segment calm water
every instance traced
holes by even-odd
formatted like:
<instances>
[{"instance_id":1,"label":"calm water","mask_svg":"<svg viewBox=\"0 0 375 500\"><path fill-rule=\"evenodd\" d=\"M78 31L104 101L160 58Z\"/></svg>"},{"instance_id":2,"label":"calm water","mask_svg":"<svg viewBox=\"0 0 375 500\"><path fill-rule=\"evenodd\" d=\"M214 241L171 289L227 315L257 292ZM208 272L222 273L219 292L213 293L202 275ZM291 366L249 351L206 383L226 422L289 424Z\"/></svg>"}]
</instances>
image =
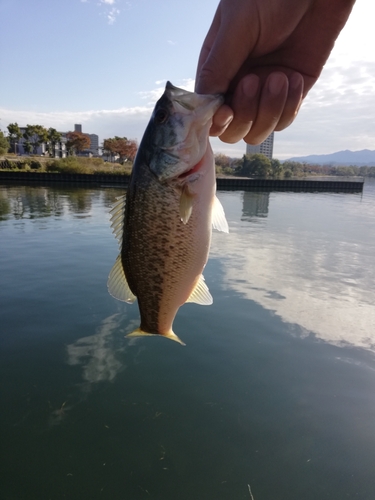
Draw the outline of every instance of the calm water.
<instances>
[{"instance_id":1,"label":"calm water","mask_svg":"<svg viewBox=\"0 0 375 500\"><path fill-rule=\"evenodd\" d=\"M126 339L124 335L138 326L138 308L115 301L107 292L106 279L117 254L117 244L110 230L108 210L120 190L13 186L0 186L0 293L1 469L0 500L46 499L165 500L250 500L249 483L254 500L337 500L346 498L375 499L375 183L367 182L363 195L268 192L219 192L231 229L230 235L214 234L211 257L204 274L215 303L208 308L189 303L180 309L174 328L187 347L160 338Z\"/></svg>"}]
</instances>

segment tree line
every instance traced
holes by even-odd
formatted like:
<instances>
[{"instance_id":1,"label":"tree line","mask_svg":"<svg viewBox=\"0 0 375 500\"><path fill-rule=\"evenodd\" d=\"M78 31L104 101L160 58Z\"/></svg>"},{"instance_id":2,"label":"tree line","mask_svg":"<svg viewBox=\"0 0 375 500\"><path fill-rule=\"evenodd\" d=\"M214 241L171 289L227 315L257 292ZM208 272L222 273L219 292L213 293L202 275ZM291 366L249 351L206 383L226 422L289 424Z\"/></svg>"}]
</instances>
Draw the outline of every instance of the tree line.
<instances>
[{"instance_id":1,"label":"tree line","mask_svg":"<svg viewBox=\"0 0 375 500\"><path fill-rule=\"evenodd\" d=\"M375 166L356 166L318 165L286 160L282 163L277 159L269 159L264 155L260 154L244 155L239 159L233 159L221 153L215 155L216 174L263 178L284 178L308 176L314 175L359 176L375 177ZM40 145L44 143L48 154L54 157L54 152L57 144L61 142L62 134L52 127L48 129L40 125L27 125L23 134L16 122L7 126L8 131L7 136L0 130L0 155L9 152L17 153L17 143L22 137L24 150L29 154L36 153ZM102 147L103 155L111 162L118 160L120 163L133 162L138 148L137 142L123 137L116 136L104 140ZM66 148L68 156L73 156L90 148L90 139L88 135L75 131L66 133Z\"/></svg>"},{"instance_id":2,"label":"tree line","mask_svg":"<svg viewBox=\"0 0 375 500\"><path fill-rule=\"evenodd\" d=\"M12 123L7 126L7 136L0 130L0 154L4 154L8 152L17 154L17 146L21 138L23 148L27 154L37 154L38 148L45 143L46 151L49 155L54 157L56 148L62 141L63 135L54 128L46 128L40 125L27 125L23 133L17 123ZM113 138L105 139L102 146L103 154L109 157L111 161L118 159L122 162L134 160L138 146L136 141L121 137L116 136ZM66 142L65 144L67 155L72 156L79 154L90 148L91 142L88 135L77 131L71 132L66 132Z\"/></svg>"},{"instance_id":3,"label":"tree line","mask_svg":"<svg viewBox=\"0 0 375 500\"><path fill-rule=\"evenodd\" d=\"M323 165L311 164L287 160L282 163L277 159L270 159L262 154L246 154L240 159L234 159L222 154L215 154L215 160L216 170L217 174L262 178L280 178L301 177L318 175L323 176L329 175L342 176L362 176L375 177L375 166L351 166Z\"/></svg>"}]
</instances>

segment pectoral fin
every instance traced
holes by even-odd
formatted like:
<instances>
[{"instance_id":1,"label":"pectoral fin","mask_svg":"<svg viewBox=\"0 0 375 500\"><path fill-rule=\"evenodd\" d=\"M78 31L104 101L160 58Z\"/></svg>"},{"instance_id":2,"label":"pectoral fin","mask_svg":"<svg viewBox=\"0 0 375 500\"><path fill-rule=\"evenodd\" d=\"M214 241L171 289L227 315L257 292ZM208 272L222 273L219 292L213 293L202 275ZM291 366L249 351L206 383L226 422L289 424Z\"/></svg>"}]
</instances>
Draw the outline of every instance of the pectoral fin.
<instances>
[{"instance_id":1,"label":"pectoral fin","mask_svg":"<svg viewBox=\"0 0 375 500\"><path fill-rule=\"evenodd\" d=\"M185 224L187 224L192 212L194 197L194 195L190 193L188 184L186 184L182 189L180 200L180 208L179 206L181 221Z\"/></svg>"},{"instance_id":2,"label":"pectoral fin","mask_svg":"<svg viewBox=\"0 0 375 500\"><path fill-rule=\"evenodd\" d=\"M216 195L215 197L212 208L212 225L214 229L227 233L229 233L229 229L227 221L225 215L223 207Z\"/></svg>"},{"instance_id":3,"label":"pectoral fin","mask_svg":"<svg viewBox=\"0 0 375 500\"><path fill-rule=\"evenodd\" d=\"M213 303L213 299L206 284L205 283L203 275L201 275L196 285L186 302L191 302L196 303L202 305L210 305Z\"/></svg>"},{"instance_id":4,"label":"pectoral fin","mask_svg":"<svg viewBox=\"0 0 375 500\"><path fill-rule=\"evenodd\" d=\"M107 284L109 292L113 297L117 299L128 303L132 303L136 300L136 296L132 293L127 282L122 263L121 259L121 255L119 255L116 260L115 264L110 272Z\"/></svg>"}]
</instances>

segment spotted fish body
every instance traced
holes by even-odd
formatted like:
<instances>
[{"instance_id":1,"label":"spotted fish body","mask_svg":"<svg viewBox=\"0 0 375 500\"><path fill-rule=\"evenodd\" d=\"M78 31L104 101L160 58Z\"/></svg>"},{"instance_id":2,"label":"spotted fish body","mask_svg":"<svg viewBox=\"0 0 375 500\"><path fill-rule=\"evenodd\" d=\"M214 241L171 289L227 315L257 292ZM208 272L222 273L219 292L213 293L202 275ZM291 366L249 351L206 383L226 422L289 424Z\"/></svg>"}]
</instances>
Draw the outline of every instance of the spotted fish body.
<instances>
[{"instance_id":1,"label":"spotted fish body","mask_svg":"<svg viewBox=\"0 0 375 500\"><path fill-rule=\"evenodd\" d=\"M122 197L112 210L112 227L120 242L120 253L110 274L108 284L110 294L122 301L133 302L137 297L142 324L129 336L148 335L160 335L182 343L172 330L173 321L180 306L189 301L205 305L212 304L212 298L201 274L208 258L211 238L212 225L222 231L228 231L223 209L215 195L216 189L214 159L208 138L212 117L222 101L219 95L200 95L177 88L168 82L164 94L157 103L141 143L134 165L126 198Z\"/></svg>"}]
</instances>

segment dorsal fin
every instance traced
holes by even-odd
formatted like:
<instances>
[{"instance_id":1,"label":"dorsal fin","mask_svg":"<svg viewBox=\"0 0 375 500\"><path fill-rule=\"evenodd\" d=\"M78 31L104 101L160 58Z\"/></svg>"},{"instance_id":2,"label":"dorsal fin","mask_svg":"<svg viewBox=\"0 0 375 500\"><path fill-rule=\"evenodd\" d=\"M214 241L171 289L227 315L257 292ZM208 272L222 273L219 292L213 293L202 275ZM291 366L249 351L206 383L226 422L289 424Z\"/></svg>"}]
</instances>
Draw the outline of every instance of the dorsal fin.
<instances>
[{"instance_id":1,"label":"dorsal fin","mask_svg":"<svg viewBox=\"0 0 375 500\"><path fill-rule=\"evenodd\" d=\"M206 284L205 283L203 275L201 275L196 285L186 302L191 302L196 303L202 305L210 305L213 303L213 299Z\"/></svg>"},{"instance_id":2,"label":"dorsal fin","mask_svg":"<svg viewBox=\"0 0 375 500\"><path fill-rule=\"evenodd\" d=\"M214 229L227 233L229 233L229 229L227 221L225 215L223 207L217 196L215 196L212 208L212 225Z\"/></svg>"},{"instance_id":3,"label":"dorsal fin","mask_svg":"<svg viewBox=\"0 0 375 500\"><path fill-rule=\"evenodd\" d=\"M107 284L109 292L113 297L117 299L128 303L132 303L135 301L136 297L131 291L127 282L122 263L120 254L117 258L115 263L111 270L109 275Z\"/></svg>"}]
</instances>

